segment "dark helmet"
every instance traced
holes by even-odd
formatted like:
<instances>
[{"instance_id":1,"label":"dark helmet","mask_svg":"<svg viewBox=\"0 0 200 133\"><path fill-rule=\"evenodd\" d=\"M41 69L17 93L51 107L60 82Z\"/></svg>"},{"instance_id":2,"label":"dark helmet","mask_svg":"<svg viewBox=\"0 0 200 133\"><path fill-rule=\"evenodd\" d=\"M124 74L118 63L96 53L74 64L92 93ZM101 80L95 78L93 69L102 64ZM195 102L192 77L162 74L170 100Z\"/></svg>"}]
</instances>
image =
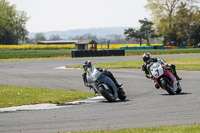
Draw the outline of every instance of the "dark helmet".
<instances>
[{"instance_id":1,"label":"dark helmet","mask_svg":"<svg viewBox=\"0 0 200 133\"><path fill-rule=\"evenodd\" d=\"M86 61L82 64L85 71L86 66L88 68L92 67L91 61L89 60Z\"/></svg>"},{"instance_id":2,"label":"dark helmet","mask_svg":"<svg viewBox=\"0 0 200 133\"><path fill-rule=\"evenodd\" d=\"M146 62L150 60L151 58L151 54L148 52L147 52L143 54L143 61Z\"/></svg>"}]
</instances>

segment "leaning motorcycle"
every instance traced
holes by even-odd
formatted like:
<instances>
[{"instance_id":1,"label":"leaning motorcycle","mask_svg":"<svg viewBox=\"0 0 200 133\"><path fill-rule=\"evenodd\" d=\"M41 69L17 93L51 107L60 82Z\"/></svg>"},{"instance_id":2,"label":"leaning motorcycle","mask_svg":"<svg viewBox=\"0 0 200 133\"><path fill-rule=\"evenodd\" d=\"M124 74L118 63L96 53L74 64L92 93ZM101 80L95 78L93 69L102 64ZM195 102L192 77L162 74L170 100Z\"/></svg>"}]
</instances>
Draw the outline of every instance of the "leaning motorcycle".
<instances>
[{"instance_id":1,"label":"leaning motorcycle","mask_svg":"<svg viewBox=\"0 0 200 133\"><path fill-rule=\"evenodd\" d=\"M153 78L160 87L165 90L171 95L176 94L174 93L179 93L183 90L182 89L179 82L172 72L167 65L163 66L158 62L153 63L150 67L149 65L149 69L153 77Z\"/></svg>"},{"instance_id":2,"label":"leaning motorcycle","mask_svg":"<svg viewBox=\"0 0 200 133\"><path fill-rule=\"evenodd\" d=\"M126 97L125 93L122 87L118 88L116 86L114 82L107 76L102 72L99 71L94 67L90 68L88 68L88 73L86 77L87 78L88 86L91 88L97 93L101 95L107 100L110 102L114 102L118 97L121 100L125 100L126 98Z\"/></svg>"}]
</instances>

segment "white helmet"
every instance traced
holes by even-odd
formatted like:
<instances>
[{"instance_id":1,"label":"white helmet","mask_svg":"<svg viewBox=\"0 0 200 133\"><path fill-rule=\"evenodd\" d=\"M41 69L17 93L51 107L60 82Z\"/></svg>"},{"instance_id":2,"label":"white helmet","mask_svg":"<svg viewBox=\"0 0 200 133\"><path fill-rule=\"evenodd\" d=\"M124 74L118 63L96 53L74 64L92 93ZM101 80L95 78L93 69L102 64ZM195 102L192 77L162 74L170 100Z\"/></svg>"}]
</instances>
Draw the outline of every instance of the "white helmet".
<instances>
[{"instance_id":1,"label":"white helmet","mask_svg":"<svg viewBox=\"0 0 200 133\"><path fill-rule=\"evenodd\" d=\"M147 52L143 54L143 61L146 62L150 60L151 58L151 54L148 52Z\"/></svg>"}]
</instances>

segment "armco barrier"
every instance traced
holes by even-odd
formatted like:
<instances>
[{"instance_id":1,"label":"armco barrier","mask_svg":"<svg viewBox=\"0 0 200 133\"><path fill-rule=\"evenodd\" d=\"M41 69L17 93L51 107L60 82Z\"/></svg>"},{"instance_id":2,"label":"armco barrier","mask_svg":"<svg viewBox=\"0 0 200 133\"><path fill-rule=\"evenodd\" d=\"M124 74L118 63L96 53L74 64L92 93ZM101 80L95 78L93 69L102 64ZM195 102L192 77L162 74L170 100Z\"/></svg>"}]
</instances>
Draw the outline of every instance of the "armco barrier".
<instances>
[{"instance_id":1,"label":"armco barrier","mask_svg":"<svg viewBox=\"0 0 200 133\"><path fill-rule=\"evenodd\" d=\"M165 46L165 49L179 49L179 46Z\"/></svg>"},{"instance_id":2,"label":"armco barrier","mask_svg":"<svg viewBox=\"0 0 200 133\"><path fill-rule=\"evenodd\" d=\"M150 49L155 49L155 46L143 46L139 47L120 47L120 49L127 50L137 50ZM157 45L156 47L158 47ZM164 48L164 47L163 46L163 48Z\"/></svg>"},{"instance_id":3,"label":"armco barrier","mask_svg":"<svg viewBox=\"0 0 200 133\"><path fill-rule=\"evenodd\" d=\"M165 49L165 47L163 46L154 46L154 49Z\"/></svg>"},{"instance_id":4,"label":"armco barrier","mask_svg":"<svg viewBox=\"0 0 200 133\"><path fill-rule=\"evenodd\" d=\"M179 46L179 49L186 49L186 46Z\"/></svg>"},{"instance_id":5,"label":"armco barrier","mask_svg":"<svg viewBox=\"0 0 200 133\"><path fill-rule=\"evenodd\" d=\"M106 56L125 56L125 50L75 50L71 51L72 58L77 57L91 57Z\"/></svg>"},{"instance_id":6,"label":"armco barrier","mask_svg":"<svg viewBox=\"0 0 200 133\"><path fill-rule=\"evenodd\" d=\"M193 46L143 46L139 47L120 47L121 50L138 50L153 49L180 49L193 48Z\"/></svg>"},{"instance_id":7,"label":"armco barrier","mask_svg":"<svg viewBox=\"0 0 200 133\"><path fill-rule=\"evenodd\" d=\"M193 48L195 46L186 46L186 48Z\"/></svg>"}]
</instances>

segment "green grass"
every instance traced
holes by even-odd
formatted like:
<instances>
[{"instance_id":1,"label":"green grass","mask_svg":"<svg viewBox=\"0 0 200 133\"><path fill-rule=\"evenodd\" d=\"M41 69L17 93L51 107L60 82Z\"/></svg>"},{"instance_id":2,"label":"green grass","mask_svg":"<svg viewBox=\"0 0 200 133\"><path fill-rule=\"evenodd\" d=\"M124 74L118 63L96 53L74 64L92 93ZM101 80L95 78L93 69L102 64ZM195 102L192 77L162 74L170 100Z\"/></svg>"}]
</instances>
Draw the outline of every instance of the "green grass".
<instances>
[{"instance_id":1,"label":"green grass","mask_svg":"<svg viewBox=\"0 0 200 133\"><path fill-rule=\"evenodd\" d=\"M169 63L167 64L174 64L176 65L176 69L178 70L195 71L200 71L200 58L184 58L180 59L167 59L165 60ZM99 63L94 63L93 66L97 66L108 69L141 69L141 68L143 61L141 60L137 61L125 61L115 62ZM69 68L82 68L82 65L74 65L72 66L66 66Z\"/></svg>"},{"instance_id":2,"label":"green grass","mask_svg":"<svg viewBox=\"0 0 200 133\"><path fill-rule=\"evenodd\" d=\"M80 133L199 133L200 131L200 125L191 125L187 126L173 126L161 127L145 128L130 129L114 130L98 131L82 132Z\"/></svg>"},{"instance_id":3,"label":"green grass","mask_svg":"<svg viewBox=\"0 0 200 133\"><path fill-rule=\"evenodd\" d=\"M62 57L55 57L47 58L49 57L39 58L24 58L16 59L18 58L4 59L0 59L0 62L12 62L25 61L29 61L42 60L48 60L57 59L61 59L70 58L68 57L64 57L60 56Z\"/></svg>"},{"instance_id":4,"label":"green grass","mask_svg":"<svg viewBox=\"0 0 200 133\"><path fill-rule=\"evenodd\" d=\"M56 57L61 57L59 56L66 57L71 57L71 49L48 49L38 50L30 49L22 50L4 49L5 50L0 50L0 59L9 59L18 58L22 59L27 58L39 58ZM177 49L155 50L127 50L125 51L126 55L141 55L145 52L149 51L150 52L154 55L165 54L199 54L200 52L200 48L194 48L192 49Z\"/></svg>"},{"instance_id":5,"label":"green grass","mask_svg":"<svg viewBox=\"0 0 200 133\"><path fill-rule=\"evenodd\" d=\"M58 49L54 50L0 50L0 59L4 59L19 58L40 58L55 57L63 56L67 57L71 57L71 50L67 49Z\"/></svg>"},{"instance_id":6,"label":"green grass","mask_svg":"<svg viewBox=\"0 0 200 133\"><path fill-rule=\"evenodd\" d=\"M155 49L151 49L147 50L149 49L143 50L127 50L125 51L126 55L141 55L146 52L149 52L154 55L169 54L199 54L200 52L200 48L192 48L190 49L170 49L158 50L160 49L156 50Z\"/></svg>"},{"instance_id":7,"label":"green grass","mask_svg":"<svg viewBox=\"0 0 200 133\"><path fill-rule=\"evenodd\" d=\"M182 58L180 59L166 59L166 61L170 64L174 64L176 65L176 69L179 70L194 71L200 71L200 58Z\"/></svg>"},{"instance_id":8,"label":"green grass","mask_svg":"<svg viewBox=\"0 0 200 133\"><path fill-rule=\"evenodd\" d=\"M60 104L73 101L85 99L92 97L95 95L92 93L87 92L83 92L64 90L47 89L39 88L21 87L12 86L8 86L0 85L0 108L7 107L15 106L32 104L45 103L51 103Z\"/></svg>"}]
</instances>

